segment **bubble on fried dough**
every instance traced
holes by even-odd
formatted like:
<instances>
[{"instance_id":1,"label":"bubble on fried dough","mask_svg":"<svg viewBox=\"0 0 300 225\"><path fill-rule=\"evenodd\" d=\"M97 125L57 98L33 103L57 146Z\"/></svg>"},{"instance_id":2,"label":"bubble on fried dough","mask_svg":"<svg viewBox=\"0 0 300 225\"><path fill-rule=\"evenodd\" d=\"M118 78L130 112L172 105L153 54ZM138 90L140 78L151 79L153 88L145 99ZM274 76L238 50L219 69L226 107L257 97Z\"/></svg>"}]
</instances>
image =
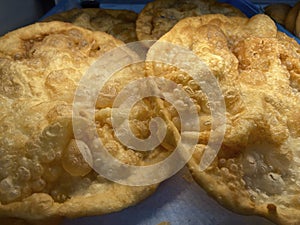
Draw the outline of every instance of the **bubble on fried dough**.
<instances>
[{"instance_id":1,"label":"bubble on fried dough","mask_svg":"<svg viewBox=\"0 0 300 225\"><path fill-rule=\"evenodd\" d=\"M21 191L20 187L16 185L11 177L8 177L0 181L0 188L1 202L5 204L13 201L21 197Z\"/></svg>"},{"instance_id":2,"label":"bubble on fried dough","mask_svg":"<svg viewBox=\"0 0 300 225\"><path fill-rule=\"evenodd\" d=\"M62 156L62 164L65 170L73 176L84 176L90 172L92 170L90 166L86 161L82 154L76 145L80 145L80 148L85 150L87 157L89 157L89 161L91 161L91 154L89 149L87 145L83 142L79 140L76 140L72 139L68 145L64 150Z\"/></svg>"}]
</instances>

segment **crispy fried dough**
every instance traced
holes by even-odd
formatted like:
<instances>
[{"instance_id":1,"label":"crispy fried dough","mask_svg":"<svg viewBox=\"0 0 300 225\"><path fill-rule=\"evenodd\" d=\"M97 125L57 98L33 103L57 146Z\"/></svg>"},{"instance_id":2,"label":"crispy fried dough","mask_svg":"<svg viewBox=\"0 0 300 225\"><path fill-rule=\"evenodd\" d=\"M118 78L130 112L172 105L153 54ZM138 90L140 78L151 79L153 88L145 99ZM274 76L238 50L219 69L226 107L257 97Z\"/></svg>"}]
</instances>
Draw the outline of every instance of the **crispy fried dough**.
<instances>
[{"instance_id":1,"label":"crispy fried dough","mask_svg":"<svg viewBox=\"0 0 300 225\"><path fill-rule=\"evenodd\" d=\"M100 56L116 47L123 45L124 43L103 32L93 32L68 23L56 22L34 24L12 32L0 38L0 102L1 106L0 117L0 217L11 217L30 220L41 220L56 216L74 217L103 214L119 210L135 204L150 195L155 189L157 185L132 187L118 184L107 180L92 170L79 153L74 140L72 125L72 105L75 91L81 77L95 60ZM145 165L159 160L166 152L160 145L153 154L141 154L125 147L119 143L114 135L110 120L110 113L113 100L120 89L130 81L144 76L143 65L134 65L116 73L104 88L105 97L99 97L96 107L96 116L97 130L109 152L124 163L136 165ZM135 133L141 137L147 135L147 122L156 111L155 107L145 101L135 106L130 121ZM111 91L110 84L114 87L116 91ZM146 116L142 113L147 110Z\"/></svg>"},{"instance_id":2,"label":"crispy fried dough","mask_svg":"<svg viewBox=\"0 0 300 225\"><path fill-rule=\"evenodd\" d=\"M140 13L136 22L136 30L137 36L139 40L158 40L161 36L167 32L180 20L187 17L208 14L221 13L230 16L245 16L241 11L234 7L228 4L224 3L219 3L214 1L202 0L191 1L189 0L166 0L157 0L148 3Z\"/></svg>"},{"instance_id":3,"label":"crispy fried dough","mask_svg":"<svg viewBox=\"0 0 300 225\"><path fill-rule=\"evenodd\" d=\"M277 31L275 24L270 18L264 15L257 15L250 19L234 17L230 18L222 15L204 15L199 17L185 18L178 23L167 33L158 40L165 41L182 46L192 51L199 56L201 60L207 64L218 81L225 100L226 108L226 132L220 151L210 166L204 171L200 170L199 163L211 133L210 126L211 116L205 95L196 83L188 75L178 71L167 65L163 66L153 63L147 65L149 73L168 78L182 85L199 107L199 117L202 125L198 143L194 154L188 165L196 181L211 195L219 202L235 212L246 214L254 214L261 215L279 224L300 224L299 212L300 202L299 198L300 188L299 155L300 147L300 66L300 48L296 41ZM148 54L155 50L155 44L150 49ZM175 119L171 114L170 122Z\"/></svg>"},{"instance_id":4,"label":"crispy fried dough","mask_svg":"<svg viewBox=\"0 0 300 225\"><path fill-rule=\"evenodd\" d=\"M137 16L135 12L127 10L123 10L103 9L94 8L78 9L77 8L68 11L56 14L46 18L44 21L48 22L51 21L59 21L72 23L75 25L95 31L102 31L110 34L126 43L136 41L137 39L135 29L135 24Z\"/></svg>"}]
</instances>

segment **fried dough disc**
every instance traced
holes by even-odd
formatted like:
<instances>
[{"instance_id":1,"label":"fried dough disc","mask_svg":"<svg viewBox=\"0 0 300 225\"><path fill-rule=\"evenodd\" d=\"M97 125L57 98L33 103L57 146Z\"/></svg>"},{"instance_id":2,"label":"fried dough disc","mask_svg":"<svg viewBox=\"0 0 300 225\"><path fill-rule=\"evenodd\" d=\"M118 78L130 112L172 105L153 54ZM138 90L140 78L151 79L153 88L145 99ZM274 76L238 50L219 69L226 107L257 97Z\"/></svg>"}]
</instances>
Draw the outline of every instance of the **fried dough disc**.
<instances>
[{"instance_id":1,"label":"fried dough disc","mask_svg":"<svg viewBox=\"0 0 300 225\"><path fill-rule=\"evenodd\" d=\"M181 84L198 106L201 124L201 132L196 150L188 165L196 181L211 195L219 202L235 212L246 214L256 214L261 215L279 224L299 224L300 190L299 152L300 148L300 66L300 48L296 41L277 31L275 24L270 18L264 15L257 15L250 19L233 17L226 17L222 15L205 15L183 19L158 41L167 41L189 49L199 56L202 61L206 63L219 82L220 88L224 96L226 107L226 132L220 151L210 166L204 171L200 170L199 164L211 132L210 124L211 116L204 93L190 77L167 66L162 66L155 64L148 64L149 73L165 77ZM150 49L148 54L156 49L154 44ZM174 117L169 118L173 121Z\"/></svg>"},{"instance_id":2,"label":"fried dough disc","mask_svg":"<svg viewBox=\"0 0 300 225\"><path fill-rule=\"evenodd\" d=\"M161 36L167 32L180 20L187 17L208 14L221 13L230 16L245 16L240 10L228 4L224 3L219 3L214 1L202 0L191 1L189 0L157 0L148 3L140 13L136 22L136 30L137 36L139 40L158 40Z\"/></svg>"},{"instance_id":3,"label":"fried dough disc","mask_svg":"<svg viewBox=\"0 0 300 225\"><path fill-rule=\"evenodd\" d=\"M57 22L39 23L11 32L0 38L0 102L1 106L0 119L0 217L11 217L30 220L41 220L56 216L74 217L103 214L119 210L137 203L151 194L155 189L157 185L145 186L126 186L109 181L96 173L85 161L79 151L74 139L72 124L72 105L75 91L81 77L95 60L100 56L124 43L103 32L93 32L68 23ZM136 165L143 165L158 161L169 152L160 146L152 153L146 153L142 154L126 147L119 143L114 135L109 116L114 98L120 89L129 82L144 76L144 65L134 65L116 73L104 87L104 96L99 97L96 107L96 122L99 135L110 153L124 163ZM147 135L147 122L157 111L149 99L136 105L130 118L133 131L142 138Z\"/></svg>"},{"instance_id":4,"label":"fried dough disc","mask_svg":"<svg viewBox=\"0 0 300 225\"><path fill-rule=\"evenodd\" d=\"M135 29L135 24L137 16L135 12L128 10L122 10L104 9L92 8L78 9L76 8L71 10L53 15L45 19L46 22L52 21L56 21L69 22L81 27L89 29L95 31L102 31L110 34L126 43L133 42L137 40Z\"/></svg>"}]
</instances>

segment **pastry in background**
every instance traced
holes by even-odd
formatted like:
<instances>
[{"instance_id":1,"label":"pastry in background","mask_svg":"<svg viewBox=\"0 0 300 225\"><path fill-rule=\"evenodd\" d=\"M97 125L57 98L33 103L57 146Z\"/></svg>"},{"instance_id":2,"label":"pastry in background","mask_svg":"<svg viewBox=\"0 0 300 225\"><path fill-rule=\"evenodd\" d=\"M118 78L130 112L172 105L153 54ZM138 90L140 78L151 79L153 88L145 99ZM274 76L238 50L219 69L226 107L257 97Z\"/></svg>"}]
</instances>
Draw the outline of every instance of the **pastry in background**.
<instances>
[{"instance_id":1,"label":"pastry in background","mask_svg":"<svg viewBox=\"0 0 300 225\"><path fill-rule=\"evenodd\" d=\"M269 5L264 8L265 12L265 14L269 15L269 16L277 22L283 25L284 25L286 17L287 17L288 13L292 7L289 4L285 3L274 3Z\"/></svg>"},{"instance_id":2,"label":"pastry in background","mask_svg":"<svg viewBox=\"0 0 300 225\"><path fill-rule=\"evenodd\" d=\"M299 9L300 9L300 2L299 2L293 6L289 11L285 19L285 21L284 25L288 31L292 32L293 33L295 32L296 22L297 17Z\"/></svg>"},{"instance_id":3,"label":"pastry in background","mask_svg":"<svg viewBox=\"0 0 300 225\"><path fill-rule=\"evenodd\" d=\"M56 14L53 15L44 19L45 22L53 21L57 21L68 22L81 27L95 31L102 31L112 35L126 43L133 42L137 40L135 29L135 24L137 16L135 12L127 10L100 9L98 8L86 8L82 9L76 8L71 10Z\"/></svg>"},{"instance_id":4,"label":"pastry in background","mask_svg":"<svg viewBox=\"0 0 300 225\"><path fill-rule=\"evenodd\" d=\"M288 5L290 4L284 3L277 3L271 4L267 6L264 8L265 12L265 14L269 15L274 21L284 26L288 31L292 33L299 38L300 36L300 2L298 2L293 6Z\"/></svg>"},{"instance_id":5,"label":"pastry in background","mask_svg":"<svg viewBox=\"0 0 300 225\"><path fill-rule=\"evenodd\" d=\"M219 3L215 1L203 0L194 0L196 1L188 0L157 0L148 3L140 13L136 22L136 30L137 36L139 40L158 40L161 36L167 32L180 20L187 17L196 16L207 14L223 14L229 16L238 16L245 17L245 15L238 9L228 4L224 3Z\"/></svg>"}]
</instances>

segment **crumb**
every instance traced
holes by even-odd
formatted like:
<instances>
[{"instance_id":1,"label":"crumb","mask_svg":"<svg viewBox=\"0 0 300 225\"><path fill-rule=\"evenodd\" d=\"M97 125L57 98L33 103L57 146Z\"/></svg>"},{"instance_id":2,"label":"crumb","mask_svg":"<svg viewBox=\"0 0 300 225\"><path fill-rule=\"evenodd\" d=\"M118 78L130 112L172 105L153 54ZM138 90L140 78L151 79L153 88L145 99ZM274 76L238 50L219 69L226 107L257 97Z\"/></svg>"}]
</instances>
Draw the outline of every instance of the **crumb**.
<instances>
[{"instance_id":1,"label":"crumb","mask_svg":"<svg viewBox=\"0 0 300 225\"><path fill-rule=\"evenodd\" d=\"M162 221L164 222L160 222L159 224L156 225L171 225L171 223L167 221Z\"/></svg>"}]
</instances>

